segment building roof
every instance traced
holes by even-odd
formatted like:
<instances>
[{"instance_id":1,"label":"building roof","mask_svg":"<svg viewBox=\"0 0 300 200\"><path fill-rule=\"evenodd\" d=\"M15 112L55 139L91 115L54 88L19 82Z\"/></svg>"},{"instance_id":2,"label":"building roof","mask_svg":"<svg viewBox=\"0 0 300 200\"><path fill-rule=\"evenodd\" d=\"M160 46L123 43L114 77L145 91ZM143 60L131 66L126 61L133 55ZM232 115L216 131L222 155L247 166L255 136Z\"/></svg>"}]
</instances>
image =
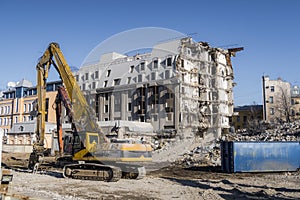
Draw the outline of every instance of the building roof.
<instances>
[{"instance_id":1,"label":"building roof","mask_svg":"<svg viewBox=\"0 0 300 200\"><path fill-rule=\"evenodd\" d=\"M25 79L20 80L22 81L17 82L16 86L14 87L28 87L29 88L33 86L32 82L29 81Z\"/></svg>"},{"instance_id":2,"label":"building roof","mask_svg":"<svg viewBox=\"0 0 300 200\"><path fill-rule=\"evenodd\" d=\"M153 72L152 65L152 61L156 59L157 60L159 59L160 64L163 64L165 59L169 56L173 56L172 63L174 60L176 55L180 53L179 51L181 43L181 39L174 40L157 44L153 46L152 51L144 54L139 54L132 56L127 56L114 52L102 55L100 61L97 65L100 70L100 76L98 88L102 88L111 87L117 85L128 85L134 83L142 82L146 82L149 78L150 72ZM165 80L164 71L167 69L164 67L155 70L156 74L155 80ZM141 63L144 63L144 68L145 69L141 70ZM170 69L170 79L172 76L172 66ZM140 78L137 76L142 76Z\"/></svg>"},{"instance_id":3,"label":"building roof","mask_svg":"<svg viewBox=\"0 0 300 200\"><path fill-rule=\"evenodd\" d=\"M234 107L234 110L235 112L240 111L246 111L251 109L262 110L263 109L263 105L243 105L245 106L240 106Z\"/></svg>"}]
</instances>

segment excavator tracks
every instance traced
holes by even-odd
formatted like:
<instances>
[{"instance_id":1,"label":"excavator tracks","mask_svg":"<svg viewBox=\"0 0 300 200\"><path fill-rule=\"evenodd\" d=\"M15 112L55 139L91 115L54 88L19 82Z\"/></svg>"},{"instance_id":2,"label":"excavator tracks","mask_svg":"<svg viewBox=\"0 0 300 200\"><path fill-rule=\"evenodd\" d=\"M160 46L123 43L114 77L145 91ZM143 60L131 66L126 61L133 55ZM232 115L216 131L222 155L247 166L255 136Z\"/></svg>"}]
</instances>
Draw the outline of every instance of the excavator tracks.
<instances>
[{"instance_id":1,"label":"excavator tracks","mask_svg":"<svg viewBox=\"0 0 300 200\"><path fill-rule=\"evenodd\" d=\"M125 179L141 179L145 177L146 175L146 170L144 166L134 164L124 163L111 163L110 165L116 166L117 167L121 169L122 173L122 178Z\"/></svg>"},{"instance_id":2,"label":"excavator tracks","mask_svg":"<svg viewBox=\"0 0 300 200\"><path fill-rule=\"evenodd\" d=\"M103 181L110 182L115 182L121 179L122 175L122 170L118 167L106 165L87 163L83 164L73 164L65 165L63 169L63 176L67 178L69 178L87 180Z\"/></svg>"}]
</instances>

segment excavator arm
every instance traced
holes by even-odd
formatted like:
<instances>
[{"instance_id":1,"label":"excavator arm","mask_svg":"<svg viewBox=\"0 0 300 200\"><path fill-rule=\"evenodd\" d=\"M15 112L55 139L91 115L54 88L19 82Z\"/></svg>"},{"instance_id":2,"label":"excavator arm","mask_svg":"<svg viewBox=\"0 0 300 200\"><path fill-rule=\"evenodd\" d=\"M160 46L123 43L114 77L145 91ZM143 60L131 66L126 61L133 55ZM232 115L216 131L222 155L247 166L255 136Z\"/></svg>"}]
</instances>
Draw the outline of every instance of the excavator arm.
<instances>
[{"instance_id":1,"label":"excavator arm","mask_svg":"<svg viewBox=\"0 0 300 200\"><path fill-rule=\"evenodd\" d=\"M59 45L56 43L50 43L48 47L40 59L36 66L37 74L37 93L38 97L37 114L37 127L36 131L37 139L33 147L33 151L30 157L29 162L29 168L33 169L35 164L38 163L39 157L42 157L45 151L44 146L45 133L46 111L46 90L47 80L51 64L53 65L58 73L64 85L67 92L68 97L71 102L73 110L77 110L72 115L73 119L72 121L75 125L77 131L97 132L101 132L100 128L96 122L94 112L90 107L87 102L77 83L69 66L66 61L64 56L61 51ZM106 140L105 136L100 134L101 137L104 142Z\"/></svg>"},{"instance_id":2,"label":"excavator arm","mask_svg":"<svg viewBox=\"0 0 300 200\"><path fill-rule=\"evenodd\" d=\"M75 79L72 72L63 55L57 43L50 43L48 47L39 61L36 67L37 71L37 93L38 97L37 120L37 127L36 131L37 139L33 147L33 150L30 156L28 168L33 170L38 169L44 154L45 125L46 117L46 83L51 64L53 65L60 76L65 88L59 88L56 103L57 127L59 143L60 153L64 153L62 150L64 146L62 139L62 129L59 123L61 112L62 102L71 120L72 126L72 134L73 142L69 143L73 150L66 152L72 156L72 162L77 162L81 161L80 164L65 165L63 171L65 177L112 181L117 181L121 176L132 178L139 178L145 176L145 171L143 166L126 164L125 162L139 161L152 161L151 153L152 149L150 145L136 143L136 144L130 143L126 144L110 142L102 132L97 122L94 112L88 104ZM83 165L82 162L89 162ZM107 164L112 162L112 166Z\"/></svg>"}]
</instances>

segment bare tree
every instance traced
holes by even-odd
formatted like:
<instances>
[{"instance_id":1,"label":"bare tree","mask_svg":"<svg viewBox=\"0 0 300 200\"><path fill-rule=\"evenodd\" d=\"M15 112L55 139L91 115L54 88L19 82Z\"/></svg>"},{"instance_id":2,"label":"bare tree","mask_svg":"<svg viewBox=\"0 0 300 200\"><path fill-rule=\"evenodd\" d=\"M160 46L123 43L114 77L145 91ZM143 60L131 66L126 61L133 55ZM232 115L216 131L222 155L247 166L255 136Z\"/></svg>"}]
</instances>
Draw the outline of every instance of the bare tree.
<instances>
[{"instance_id":1,"label":"bare tree","mask_svg":"<svg viewBox=\"0 0 300 200\"><path fill-rule=\"evenodd\" d=\"M276 105L276 108L279 113L279 114L277 117L279 122L287 122L287 123L291 122L291 117L292 105L291 100L290 91L283 88L284 87L279 87L280 91L278 94Z\"/></svg>"},{"instance_id":2,"label":"bare tree","mask_svg":"<svg viewBox=\"0 0 300 200\"><path fill-rule=\"evenodd\" d=\"M250 106L249 115L249 117L247 121L247 132L253 134L259 133L264 131L265 129L265 128L262 123L262 111L254 101L252 106Z\"/></svg>"}]
</instances>

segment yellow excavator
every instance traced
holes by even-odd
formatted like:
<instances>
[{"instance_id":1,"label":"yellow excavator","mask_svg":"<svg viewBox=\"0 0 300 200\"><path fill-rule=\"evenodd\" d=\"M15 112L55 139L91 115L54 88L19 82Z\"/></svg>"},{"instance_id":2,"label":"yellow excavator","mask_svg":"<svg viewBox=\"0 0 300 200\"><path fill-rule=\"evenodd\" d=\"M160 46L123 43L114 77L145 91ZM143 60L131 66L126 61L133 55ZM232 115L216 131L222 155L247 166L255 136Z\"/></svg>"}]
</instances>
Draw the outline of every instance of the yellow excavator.
<instances>
[{"instance_id":1,"label":"yellow excavator","mask_svg":"<svg viewBox=\"0 0 300 200\"><path fill-rule=\"evenodd\" d=\"M139 162L147 162L152 160L152 150L151 145L137 142L126 142L126 140L109 140L101 130L96 120L93 109L89 106L75 79L73 74L62 53L57 43L50 43L48 47L40 59L36 67L37 73L37 93L38 97L37 106L37 127L36 131L37 139L33 146L33 150L30 155L28 168L35 171L40 165L46 149L44 148L46 113L46 83L51 65L53 65L59 74L64 86L58 88L58 92L56 100L57 134L58 132L59 156L57 162L63 165L63 176L69 178L108 181L117 181L121 178L142 178L146 174L145 167L134 163ZM66 112L69 117L72 127L71 133L63 133L61 122L61 118L62 104L65 108Z\"/></svg>"}]
</instances>

